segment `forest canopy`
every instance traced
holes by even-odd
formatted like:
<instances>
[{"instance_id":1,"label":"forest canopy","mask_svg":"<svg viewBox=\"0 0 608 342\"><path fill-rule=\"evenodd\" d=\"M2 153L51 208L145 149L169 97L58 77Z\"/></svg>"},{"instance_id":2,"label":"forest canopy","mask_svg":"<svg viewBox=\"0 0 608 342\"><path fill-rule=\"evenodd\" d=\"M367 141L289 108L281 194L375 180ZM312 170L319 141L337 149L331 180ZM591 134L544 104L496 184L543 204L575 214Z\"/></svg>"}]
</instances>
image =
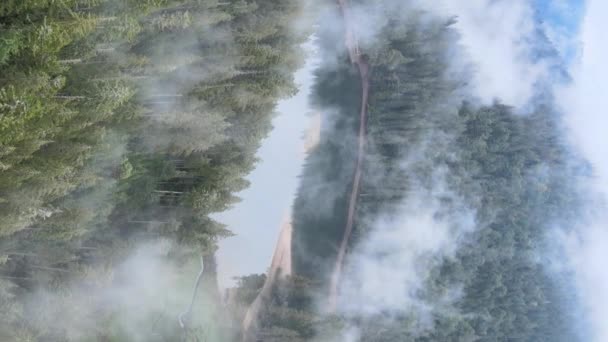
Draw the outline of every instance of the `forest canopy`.
<instances>
[{"instance_id":1,"label":"forest canopy","mask_svg":"<svg viewBox=\"0 0 608 342\"><path fill-rule=\"evenodd\" d=\"M238 200L235 194L249 185L245 178L255 165L257 147L269 132L276 102L295 93L293 73L303 60L299 45L306 39L306 33L293 30L290 25L300 9L296 1L138 0L9 0L0 2L0 261L0 301L3 315L0 340L80 341L118 338L112 328L103 333L103 322L86 338L65 327L49 325L54 317L34 317L25 298L40 290L68 294L70 282L102 276L93 274L116 263L136 244L165 238L179 242L180 248L172 254L205 254L211 261L219 239L232 235L224 225L208 215L225 210ZM111 322L111 308L100 315Z\"/></svg>"},{"instance_id":2,"label":"forest canopy","mask_svg":"<svg viewBox=\"0 0 608 342\"><path fill-rule=\"evenodd\" d=\"M574 156L561 137L560 115L551 86L540 81L524 110L497 99L487 103L470 94L477 70L468 63L456 71L454 61L463 59L458 17L442 16L408 2L360 0L326 2L284 0L5 0L0 2L0 341L318 341L417 341L585 341L574 322L578 298L569 294L572 280L548 271L543 258L549 246L546 238L557 222L574 222L586 200L576 186L589 167ZM307 152L292 210L288 238L277 258L290 266L272 264L267 273L243 275L227 290L219 289L216 254L220 241L234 233L214 216L241 201L236 195L250 185L247 177L254 168L262 141L271 131L277 102L297 94L294 75L306 58L301 44L311 39L321 60L315 67L310 101L323 119L318 143ZM530 58L552 59L558 54L540 27L533 37L541 42ZM548 63L561 82L569 76L553 59Z\"/></svg>"}]
</instances>

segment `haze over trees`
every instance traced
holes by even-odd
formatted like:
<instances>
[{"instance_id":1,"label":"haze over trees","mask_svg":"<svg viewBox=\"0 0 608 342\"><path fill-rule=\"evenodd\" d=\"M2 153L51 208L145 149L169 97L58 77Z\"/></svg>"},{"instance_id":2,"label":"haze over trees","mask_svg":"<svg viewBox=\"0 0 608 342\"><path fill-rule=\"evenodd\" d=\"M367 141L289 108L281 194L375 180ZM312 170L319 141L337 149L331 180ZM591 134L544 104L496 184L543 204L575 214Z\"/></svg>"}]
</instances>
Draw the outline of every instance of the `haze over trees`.
<instances>
[{"instance_id":1,"label":"haze over trees","mask_svg":"<svg viewBox=\"0 0 608 342\"><path fill-rule=\"evenodd\" d=\"M293 207L293 274L277 278L255 321L252 335L242 336L241 321L268 279L264 274L244 275L232 289L219 293L215 255L218 241L233 234L209 215L228 209L239 200L235 194L249 186L245 178L256 163L255 153L269 131L276 101L296 94L293 74L303 61L301 46L313 28L295 29L303 4L294 0L3 0L0 7L0 341L341 341L352 335L361 341L579 341L570 309L578 299L567 296L568 281L548 273L541 260L552 223L574 218L583 200L575 190L577 166L559 137L558 115L551 95L542 89L525 115L499 100L484 106L467 95L472 69L453 70L449 63L459 42L454 18L443 18L406 6L397 11L391 1L353 0L351 5L374 18L372 36L357 42L370 70L370 91L362 179L356 205L354 233L349 240L337 311L327 310L330 279L345 228L356 160L362 82L344 43L345 24L336 4L323 7L316 33L317 53L325 58L317 70L312 101L324 117L319 144L308 154ZM545 55L551 57L551 46L544 42Z\"/></svg>"},{"instance_id":2,"label":"haze over trees","mask_svg":"<svg viewBox=\"0 0 608 342\"><path fill-rule=\"evenodd\" d=\"M179 242L179 248L171 252L178 261L186 255L202 254L211 264L218 239L231 235L224 225L209 218L208 214L224 210L239 200L233 195L248 185L244 178L255 164L255 153L262 139L269 133L276 100L294 94L293 73L302 61L299 46L306 37L289 27L300 9L296 1L244 1L190 0L180 1L70 0L66 1L20 0L0 3L0 131L0 301L3 315L0 340L142 340L151 341L153 336L130 336L129 332L112 329L112 307L99 309L94 318L96 331L71 331L69 324L51 324L56 318L29 302L28 296L43 290L65 298L64 306L69 306L70 284L76 281L94 289L103 287L99 278L109 277L106 270L119 263L135 244L165 238ZM160 327L157 338L175 339L179 331L165 331ZM177 317L171 317L169 322L177 328Z\"/></svg>"},{"instance_id":3,"label":"haze over trees","mask_svg":"<svg viewBox=\"0 0 608 342\"><path fill-rule=\"evenodd\" d=\"M582 201L576 191L572 157L560 139L559 117L550 96L538 96L525 116L506 104L481 105L464 96L470 72L463 68L456 76L447 59L458 39L453 18L441 18L413 9L399 12L383 2L353 1L357 13L372 13L383 20L374 22L375 38L358 42L371 67L368 133L361 190L357 203L354 235L350 240L338 312L327 314L329 280L345 226L355 164L361 86L357 70L348 61L339 12L322 21L318 30L320 55L337 55L335 64L330 61L319 68L314 99L325 117L320 142L307 158L294 208L293 221L294 232L293 251L295 276L282 285L259 320L259 336L263 341L281 331L284 340L355 341L582 341L572 313L577 299L568 294L568 281L549 273L540 257L548 249L546 238L554 223L573 219ZM248 293L262 285L243 281L240 292ZM430 210L428 221L416 219L425 215Z\"/></svg>"}]
</instances>

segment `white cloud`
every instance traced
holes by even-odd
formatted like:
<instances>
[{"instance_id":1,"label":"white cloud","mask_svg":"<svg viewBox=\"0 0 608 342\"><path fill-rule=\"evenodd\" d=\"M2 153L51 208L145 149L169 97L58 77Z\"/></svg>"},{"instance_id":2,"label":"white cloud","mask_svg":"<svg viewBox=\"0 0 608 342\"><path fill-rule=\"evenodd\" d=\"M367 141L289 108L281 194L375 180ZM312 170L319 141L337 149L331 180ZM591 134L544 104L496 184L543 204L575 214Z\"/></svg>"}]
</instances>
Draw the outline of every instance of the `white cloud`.
<instances>
[{"instance_id":1,"label":"white cloud","mask_svg":"<svg viewBox=\"0 0 608 342\"><path fill-rule=\"evenodd\" d=\"M608 60L608 48L605 37L608 27L606 15L608 11L608 3L604 0L589 0L581 34L581 40L583 44L583 53L579 64L573 70L574 84L558 90L558 94L565 113L565 122L570 134L569 138L593 167L593 177L590 184L592 195L600 194L599 204L594 208L588 208L593 214L586 218L577 231L568 237L566 247L570 258L569 262L575 273L578 287L585 306L586 317L591 323L593 342L608 342L608 326L605 321L608 316L608 271L605 264L608 259L608 217L604 203L608 200L608 116L606 104L608 97L608 68L606 64Z\"/></svg>"},{"instance_id":2,"label":"white cloud","mask_svg":"<svg viewBox=\"0 0 608 342\"><path fill-rule=\"evenodd\" d=\"M432 188L423 187L420 180L414 178L411 183L412 189L399 207L396 214L381 216L373 225L373 229L353 251L350 256L341 287L339 311L347 317L372 317L378 314L387 314L394 315L413 314L413 333L422 333L433 328L433 314L452 312L451 304L460 296L461 290L458 283L437 298L424 299L426 286L433 270L447 259L453 257L466 235L475 228L474 212L468 209L459 197L448 188L445 181L447 169L437 166L433 175ZM405 161L405 168L414 169L422 163L426 154L422 152L418 155ZM440 199L450 199L455 207L448 209L442 205Z\"/></svg>"},{"instance_id":3,"label":"white cloud","mask_svg":"<svg viewBox=\"0 0 608 342\"><path fill-rule=\"evenodd\" d=\"M476 71L472 84L474 93L483 102L487 104L498 98L504 103L518 107L525 105L534 94L534 87L536 82L546 74L546 66L543 62L531 63L530 57L532 46L528 39L534 32L534 14L530 1L522 0L478 0L456 1L451 0L429 1L420 0L419 6L443 16L458 16L458 21L455 26L461 35L461 42L473 64Z\"/></svg>"}]
</instances>

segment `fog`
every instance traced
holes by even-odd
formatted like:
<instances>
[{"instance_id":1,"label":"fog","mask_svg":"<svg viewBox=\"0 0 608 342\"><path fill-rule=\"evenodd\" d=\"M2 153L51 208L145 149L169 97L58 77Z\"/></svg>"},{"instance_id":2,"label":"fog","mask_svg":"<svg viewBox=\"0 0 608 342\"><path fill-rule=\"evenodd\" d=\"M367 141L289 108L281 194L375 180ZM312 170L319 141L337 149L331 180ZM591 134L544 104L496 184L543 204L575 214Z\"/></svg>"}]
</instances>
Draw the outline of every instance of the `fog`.
<instances>
[{"instance_id":1,"label":"fog","mask_svg":"<svg viewBox=\"0 0 608 342\"><path fill-rule=\"evenodd\" d=\"M574 155L590 163L593 176L584 179L579 189L589 199L577 222L552 222L564 230L547 238L557 240L565 254L559 271L574 275L575 287L584 304L582 321L589 321L593 342L608 342L608 271L605 266L608 255L608 117L601 108L608 93L608 67L608 48L606 43L608 3L604 0L589 0L579 35L577 23L581 7L564 0L550 5L545 1L507 0L407 1L383 1L384 6L405 12L418 8L443 18L456 17L454 28L460 39L448 48L449 71L456 75L472 75L470 79L457 80L464 84L435 108L424 108L432 115L450 106L455 106L440 115L456 115L457 103L466 98L484 106L498 101L514 107L518 113L525 112L551 77L557 59L571 76L572 82L550 84L563 118L564 139ZM458 315L452 305L462 294L459 283L431 296L427 287L431 273L446 260L453 258L476 227L475 210L453 189L459 180L449 175L444 161L458 156L452 148L453 138L434 126L408 147L411 154L396 164L408 173L410 186L394 210L378 216L371 224L373 229L349 251L340 288L338 313L351 320L344 330L342 341L360 341L355 319L360 317L414 315L412 334L422 333L434 328L433 317L436 313ZM235 277L266 272L283 222L289 221L307 151L317 142L322 120L314 116L310 98L315 81L314 72L320 68L319 53L326 64L344 63L337 55L343 38L336 38L335 50L317 46L312 37L304 46L307 55L305 65L294 74L299 91L296 96L279 102L270 135L264 140L257 154L259 162L247 179L252 186L236 195L243 200L226 212L214 214L214 219L225 224L236 235L220 241L217 254L220 288L235 286ZM178 317L187 307L200 266L191 257L184 266L169 262L167 256L175 245L171 242L138 245L115 269L103 270L104 264L85 273L84 278L73 282L65 292L39 291L27 299L26 310L36 324L52 329L69 329L71 339L81 340L95 331L98 321L104 319L133 341L145 341L151 334L150 322L171 322L165 325L177 329ZM163 106L153 105L147 121L150 141L144 141L152 150L174 148L180 151L203 151L226 138L221 134L215 136L210 132L228 127L214 112L202 116L190 115L197 108L183 108L161 101ZM353 16L358 23L357 34L363 48L378 43L380 28L387 23L381 12L373 5L353 7ZM148 84L142 95L149 98L181 96L179 87L159 82ZM557 56L538 58L538 29L542 29L556 49ZM209 324L204 295L195 306L192 326ZM109 156L113 164L123 156L122 142L118 141ZM191 70L182 70L176 83L193 83ZM308 199L312 206L322 207L331 193ZM170 136L161 128L166 126L180 129L184 136ZM196 70L196 77L220 77L204 69ZM343 22L337 19L330 30L339 36ZM230 74L232 61L217 61ZM383 179L368 180L381 189ZM343 137L331 137L336 140L353 142ZM81 205L96 207L84 200ZM326 115L333 108L322 108Z\"/></svg>"},{"instance_id":2,"label":"fog","mask_svg":"<svg viewBox=\"0 0 608 342\"><path fill-rule=\"evenodd\" d=\"M175 245L167 240L141 244L133 248L123 261L112 266L102 264L89 268L77 279L72 280L67 288L51 290L41 289L31 295L24 304L28 322L49 333L53 336L65 333L70 340L81 341L90 339L96 336L111 336L115 338L125 338L131 341L147 341L159 339L170 330L179 333L178 316L186 310L190 300L193 280L192 274L196 274L199 265L191 262L180 264L169 261L168 254L175 251ZM198 297L188 328L193 329L207 328L213 311L208 297L204 295ZM111 332L101 331L109 326L113 328Z\"/></svg>"},{"instance_id":3,"label":"fog","mask_svg":"<svg viewBox=\"0 0 608 342\"><path fill-rule=\"evenodd\" d=\"M608 31L602 16L608 13L607 5L597 0L589 2L580 39L577 34L582 11L582 4L567 1L549 2L472 0L468 1L440 1L382 2L382 6L399 8L406 17L408 9L417 8L445 18L454 16L456 20L454 27L460 36L454 49L460 52L448 61L451 72L466 74L467 69L472 69L472 79L466 83L463 99L472 99L478 104L489 105L496 101L512 106L517 113L527 113L534 104L535 96L545 95L548 88L556 98L564 119L563 142L570 143L575 156L589 161L593 167L594 179L577 190L590 192L594 205L584 209L579 222L547 222L547 225L577 226L574 233L560 238L567 252L568 268L576 274L577 289L586 303L584 321L591 320L594 341L608 341L608 329L604 323L608 313L608 274L602 264L608 257L608 216L602 213L608 200L608 139L605 130L607 126L600 109L608 90L601 81L608 78L608 69L603 66L608 57L608 50L602 44L602 34ZM415 331L432 329L432 315L437 312L450 313L453 309L449 305L459 297L459 287L455 286L444 293L445 297L429 300L424 295L430 270L452 256L460 248L468 233L475 230L474 213L453 192L438 171L430 176L435 180L430 188L414 176L411 180L415 190L409 191L397 214L380 217L373 225L372 232L356 245L349 256L342 285L339 312L347 317L416 313ZM358 33L363 45L373 45L379 29L386 21L373 6L354 7L353 14L355 18L361 17ZM445 209L437 199L450 197L461 215L445 215ZM358 341L357 323L345 329L343 341ZM402 161L404 170L416 169L415 164L429 161L413 159ZM571 84L560 83L563 79L559 72L568 72L574 80ZM423 142L411 148L424 155L425 146ZM547 43L551 43L554 50L543 56ZM436 170L441 170L442 165L433 165ZM582 56L579 50L581 40L583 45ZM439 140L426 136L429 142Z\"/></svg>"},{"instance_id":4,"label":"fog","mask_svg":"<svg viewBox=\"0 0 608 342\"><path fill-rule=\"evenodd\" d=\"M340 293L341 312L348 317L381 315L386 316L412 315L414 322L412 334L420 333L433 328L433 315L440 314L453 310L450 306L459 297L460 289L458 284L437 296L429 296L427 286L432 272L447 258L453 257L460 245L475 227L474 211L468 208L462 199L451 191L445 180L445 169L436 165L436 170L431 177L434 185L428 189L418 180L413 180L413 189L408 192L403 202L397 207L398 213L379 217L374 224L374 231L354 249L350 258ZM452 201L452 208L446 208L439 199ZM416 165L403 166L412 170ZM413 164L424 161L408 161Z\"/></svg>"},{"instance_id":5,"label":"fog","mask_svg":"<svg viewBox=\"0 0 608 342\"><path fill-rule=\"evenodd\" d=\"M608 341L608 326L605 321L608 316L608 271L605 263L608 258L608 217L606 213L608 198L608 136L605 131L608 126L608 116L604 107L608 90L608 68L605 63L608 59L608 50L605 37L608 27L605 16L608 11L608 3L600 0L589 0L579 39L582 44L582 52L580 58L575 63L572 70L573 82L558 89L560 103L565 114L565 125L568 130L570 142L592 166L592 175L581 191L585 191L591 198L591 203L581 215L580 222L575 223L575 230L563 239L569 258L569 266L576 276L577 288L584 304L585 319L589 321L592 328L591 336L594 342Z\"/></svg>"}]
</instances>

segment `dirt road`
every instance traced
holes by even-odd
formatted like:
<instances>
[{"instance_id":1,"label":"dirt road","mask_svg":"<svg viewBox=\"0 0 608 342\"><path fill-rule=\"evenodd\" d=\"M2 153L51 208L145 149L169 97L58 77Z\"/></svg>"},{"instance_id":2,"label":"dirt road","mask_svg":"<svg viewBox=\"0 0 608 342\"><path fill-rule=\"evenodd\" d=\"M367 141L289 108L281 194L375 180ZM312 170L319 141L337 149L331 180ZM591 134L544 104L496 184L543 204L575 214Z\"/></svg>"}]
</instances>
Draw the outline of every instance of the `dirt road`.
<instances>
[{"instance_id":1,"label":"dirt road","mask_svg":"<svg viewBox=\"0 0 608 342\"><path fill-rule=\"evenodd\" d=\"M360 53L358 41L354 28L355 27L351 16L348 0L337 0L344 20L345 30L345 43L348 50L351 62L358 67L362 85L361 106L359 115L360 119L358 138L358 145L357 158L352 190L349 201L347 219L342 240L339 248L334 269L331 275L328 303L328 312L335 312L337 304L338 288L343 267L344 260L349 241L352 234L354 223L354 219L360 188L363 161L367 136L366 137L367 117L369 90L370 86L369 77L370 68L366 57Z\"/></svg>"},{"instance_id":2,"label":"dirt road","mask_svg":"<svg viewBox=\"0 0 608 342\"><path fill-rule=\"evenodd\" d=\"M279 278L291 275L292 271L291 249L292 231L292 226L290 221L286 220L281 229L272 260L270 268L265 282L260 292L248 309L243 320L242 327L242 331L243 341L251 341L253 329L256 323L259 314L264 304L271 294L271 290L274 284Z\"/></svg>"}]
</instances>

